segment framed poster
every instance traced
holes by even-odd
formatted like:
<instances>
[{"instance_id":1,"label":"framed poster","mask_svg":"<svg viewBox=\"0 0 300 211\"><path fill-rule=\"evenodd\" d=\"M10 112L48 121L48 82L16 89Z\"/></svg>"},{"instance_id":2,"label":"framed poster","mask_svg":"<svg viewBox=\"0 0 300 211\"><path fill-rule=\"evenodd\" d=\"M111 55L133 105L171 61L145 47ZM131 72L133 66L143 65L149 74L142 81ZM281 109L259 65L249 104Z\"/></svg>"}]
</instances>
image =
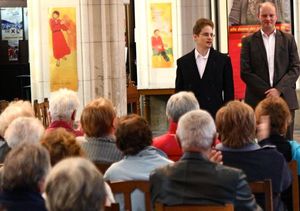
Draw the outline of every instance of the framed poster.
<instances>
[{"instance_id":1,"label":"framed poster","mask_svg":"<svg viewBox=\"0 0 300 211\"><path fill-rule=\"evenodd\" d=\"M61 88L67 88L76 91L78 90L77 58L76 33L76 8L70 7L59 7L55 8L50 8L48 18L49 16L49 31L48 29L49 37L49 56L50 78L50 92L57 90Z\"/></svg>"},{"instance_id":2,"label":"framed poster","mask_svg":"<svg viewBox=\"0 0 300 211\"><path fill-rule=\"evenodd\" d=\"M174 88L175 83L174 83L176 75L176 65L174 61L178 58L178 26L177 24L181 17L178 13L179 7L178 1L170 0L135 0L135 16L140 18L135 20L135 36L137 56L137 71L138 89L153 89Z\"/></svg>"},{"instance_id":3,"label":"framed poster","mask_svg":"<svg viewBox=\"0 0 300 211\"><path fill-rule=\"evenodd\" d=\"M1 26L2 40L22 40L23 38L23 20L22 9L21 7L17 7L15 8L1 8Z\"/></svg>"},{"instance_id":4,"label":"framed poster","mask_svg":"<svg viewBox=\"0 0 300 211\"><path fill-rule=\"evenodd\" d=\"M245 91L245 86L244 82L240 79L240 62L241 42L242 38L251 34L255 32L260 29L259 21L257 15L258 7L259 3L265 2L265 0L227 0L228 28L228 51L231 58L233 69L235 99L244 99ZM276 28L286 32L291 32L291 1L287 0L274 0L270 2L272 2L276 5L277 9L277 13L278 19L276 24Z\"/></svg>"}]
</instances>

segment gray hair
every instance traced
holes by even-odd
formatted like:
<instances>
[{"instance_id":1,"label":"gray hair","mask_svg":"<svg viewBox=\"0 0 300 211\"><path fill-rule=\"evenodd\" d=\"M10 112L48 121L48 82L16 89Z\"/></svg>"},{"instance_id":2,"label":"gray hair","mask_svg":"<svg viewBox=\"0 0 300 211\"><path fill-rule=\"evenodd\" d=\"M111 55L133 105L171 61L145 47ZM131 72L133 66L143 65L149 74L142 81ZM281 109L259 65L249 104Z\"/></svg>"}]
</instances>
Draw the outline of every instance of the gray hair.
<instances>
[{"instance_id":1,"label":"gray hair","mask_svg":"<svg viewBox=\"0 0 300 211\"><path fill-rule=\"evenodd\" d=\"M187 113L181 117L178 123L178 127L176 133L180 141L183 151L188 151L191 149L206 150L210 148L216 133L216 129L215 124L213 119L209 113L203 110L195 110Z\"/></svg>"},{"instance_id":2,"label":"gray hair","mask_svg":"<svg viewBox=\"0 0 300 211\"><path fill-rule=\"evenodd\" d=\"M57 211L66 210L79 211L83 210L96 211L102 210L105 202L106 194L103 177L102 175L96 168L91 161L83 158L68 158L55 165L48 175L46 179L45 185L46 201L46 205L49 211Z\"/></svg>"},{"instance_id":3,"label":"gray hair","mask_svg":"<svg viewBox=\"0 0 300 211\"><path fill-rule=\"evenodd\" d=\"M194 94L191 92L182 91L171 96L168 101L167 103L166 110L166 114L168 118L175 122L179 122L178 121L181 116L189 111L194 110L198 110L200 107L198 102Z\"/></svg>"},{"instance_id":4,"label":"gray hair","mask_svg":"<svg viewBox=\"0 0 300 211\"><path fill-rule=\"evenodd\" d=\"M31 117L20 117L16 119L8 126L8 127L5 133L4 137L9 147L13 148L22 143L29 143L34 144L39 143L40 140L43 135L45 130L42 124L38 119Z\"/></svg>"},{"instance_id":5,"label":"gray hair","mask_svg":"<svg viewBox=\"0 0 300 211\"><path fill-rule=\"evenodd\" d=\"M35 190L39 192L43 190L40 183L44 180L50 169L50 160L48 151L42 146L38 144L29 144L25 143L20 145L13 149L9 152L5 159L4 164L2 175L2 187L5 191L9 191L17 189L28 189Z\"/></svg>"},{"instance_id":6,"label":"gray hair","mask_svg":"<svg viewBox=\"0 0 300 211\"><path fill-rule=\"evenodd\" d=\"M78 109L80 103L76 92L66 89L59 89L59 90L52 93L51 94L49 101L49 111L51 116L51 120L53 121L60 120L70 121L71 119L72 113Z\"/></svg>"},{"instance_id":7,"label":"gray hair","mask_svg":"<svg viewBox=\"0 0 300 211\"><path fill-rule=\"evenodd\" d=\"M25 101L19 100L21 101L15 101L11 102L7 108L1 113L0 118L0 136L4 137L5 132L11 122L18 117L23 117L21 116L28 117L34 117L34 111L29 101Z\"/></svg>"}]
</instances>

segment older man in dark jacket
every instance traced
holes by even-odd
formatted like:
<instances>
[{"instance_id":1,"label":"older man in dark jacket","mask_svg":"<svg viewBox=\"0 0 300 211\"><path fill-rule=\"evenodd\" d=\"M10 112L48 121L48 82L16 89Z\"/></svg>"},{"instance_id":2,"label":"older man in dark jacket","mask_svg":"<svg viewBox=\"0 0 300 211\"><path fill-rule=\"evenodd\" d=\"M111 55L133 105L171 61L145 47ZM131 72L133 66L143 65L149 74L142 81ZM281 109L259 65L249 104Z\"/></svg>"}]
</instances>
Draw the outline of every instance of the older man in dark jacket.
<instances>
[{"instance_id":1,"label":"older man in dark jacket","mask_svg":"<svg viewBox=\"0 0 300 211\"><path fill-rule=\"evenodd\" d=\"M206 111L200 110L195 110L188 113L181 117L178 124L177 134L184 153L183 157L177 162L158 169L153 172L150 177L151 187L151 193L152 203L158 202L169 205L188 204L219 204L232 203L236 211L250 211L261 210L261 208L257 205L246 180L245 174L240 170L211 162L208 159L210 151L210 147L215 137L216 131L215 125L213 119Z\"/></svg>"}]
</instances>

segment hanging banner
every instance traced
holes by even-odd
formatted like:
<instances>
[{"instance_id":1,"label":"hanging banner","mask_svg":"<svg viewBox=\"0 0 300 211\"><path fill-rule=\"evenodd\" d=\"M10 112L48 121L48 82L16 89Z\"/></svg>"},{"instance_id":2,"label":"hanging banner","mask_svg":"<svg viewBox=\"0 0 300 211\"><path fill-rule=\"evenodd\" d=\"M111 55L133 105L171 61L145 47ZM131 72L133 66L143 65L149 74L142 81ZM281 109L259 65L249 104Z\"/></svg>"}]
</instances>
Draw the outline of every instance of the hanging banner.
<instances>
[{"instance_id":1,"label":"hanging banner","mask_svg":"<svg viewBox=\"0 0 300 211\"><path fill-rule=\"evenodd\" d=\"M172 2L168 3L150 3L150 19L149 23L150 28L150 32L152 32L151 39L152 54L150 59L152 68L168 68L173 67L174 63L173 52L173 48L172 25Z\"/></svg>"},{"instance_id":2,"label":"hanging banner","mask_svg":"<svg viewBox=\"0 0 300 211\"><path fill-rule=\"evenodd\" d=\"M78 90L78 79L77 66L76 27L76 8L66 7L59 8L49 8L49 48L50 86L50 92L57 90L61 88L67 88L76 91Z\"/></svg>"}]
</instances>

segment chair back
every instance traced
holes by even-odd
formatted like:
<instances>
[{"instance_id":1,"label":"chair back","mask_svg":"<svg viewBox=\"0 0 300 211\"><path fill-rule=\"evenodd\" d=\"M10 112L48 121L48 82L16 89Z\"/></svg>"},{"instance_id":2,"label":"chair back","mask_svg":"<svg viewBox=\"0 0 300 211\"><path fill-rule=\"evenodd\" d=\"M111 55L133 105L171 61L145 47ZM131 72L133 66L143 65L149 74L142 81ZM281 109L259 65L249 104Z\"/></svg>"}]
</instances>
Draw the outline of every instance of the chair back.
<instances>
[{"instance_id":1,"label":"chair back","mask_svg":"<svg viewBox=\"0 0 300 211\"><path fill-rule=\"evenodd\" d=\"M155 206L155 211L234 211L234 207L233 204L217 205L183 205L167 206L163 204L159 203L156 203Z\"/></svg>"},{"instance_id":2,"label":"chair back","mask_svg":"<svg viewBox=\"0 0 300 211\"><path fill-rule=\"evenodd\" d=\"M124 204L125 210L132 210L131 197L131 193L135 190L137 189L141 191L145 194L145 207L147 211L151 211L150 192L150 185L149 181L125 181L121 182L109 183L110 186L112 191L114 194L121 193L124 195Z\"/></svg>"},{"instance_id":3,"label":"chair back","mask_svg":"<svg viewBox=\"0 0 300 211\"><path fill-rule=\"evenodd\" d=\"M265 179L267 180L259 181L250 182L249 185L251 189L253 194L257 194L264 193L265 197L265 211L273 211L273 199L272 188L272 184L271 179Z\"/></svg>"},{"instance_id":4,"label":"chair back","mask_svg":"<svg viewBox=\"0 0 300 211\"><path fill-rule=\"evenodd\" d=\"M94 164L100 172L104 175L106 171L111 165L111 164L102 163L96 162L94 162Z\"/></svg>"},{"instance_id":5,"label":"chair back","mask_svg":"<svg viewBox=\"0 0 300 211\"><path fill-rule=\"evenodd\" d=\"M111 206L107 207L109 206L105 206L104 211L119 211L119 204L117 203L112 203Z\"/></svg>"},{"instance_id":6,"label":"chair back","mask_svg":"<svg viewBox=\"0 0 300 211\"><path fill-rule=\"evenodd\" d=\"M297 161L295 160L293 160L288 163L289 168L291 171L293 180L292 181L292 191L293 207L293 211L299 211L299 187L298 174Z\"/></svg>"},{"instance_id":7,"label":"chair back","mask_svg":"<svg viewBox=\"0 0 300 211\"><path fill-rule=\"evenodd\" d=\"M136 86L134 85L134 81L130 81L128 82L127 91L127 104L130 108L130 111L133 113L139 114L140 116L140 96Z\"/></svg>"},{"instance_id":8,"label":"chair back","mask_svg":"<svg viewBox=\"0 0 300 211\"><path fill-rule=\"evenodd\" d=\"M49 126L50 122L49 114L48 113L49 107L49 103L48 98L44 98L44 102L39 103L38 100L34 100L34 107L35 117L39 119L41 121L45 128L47 128Z\"/></svg>"}]
</instances>

